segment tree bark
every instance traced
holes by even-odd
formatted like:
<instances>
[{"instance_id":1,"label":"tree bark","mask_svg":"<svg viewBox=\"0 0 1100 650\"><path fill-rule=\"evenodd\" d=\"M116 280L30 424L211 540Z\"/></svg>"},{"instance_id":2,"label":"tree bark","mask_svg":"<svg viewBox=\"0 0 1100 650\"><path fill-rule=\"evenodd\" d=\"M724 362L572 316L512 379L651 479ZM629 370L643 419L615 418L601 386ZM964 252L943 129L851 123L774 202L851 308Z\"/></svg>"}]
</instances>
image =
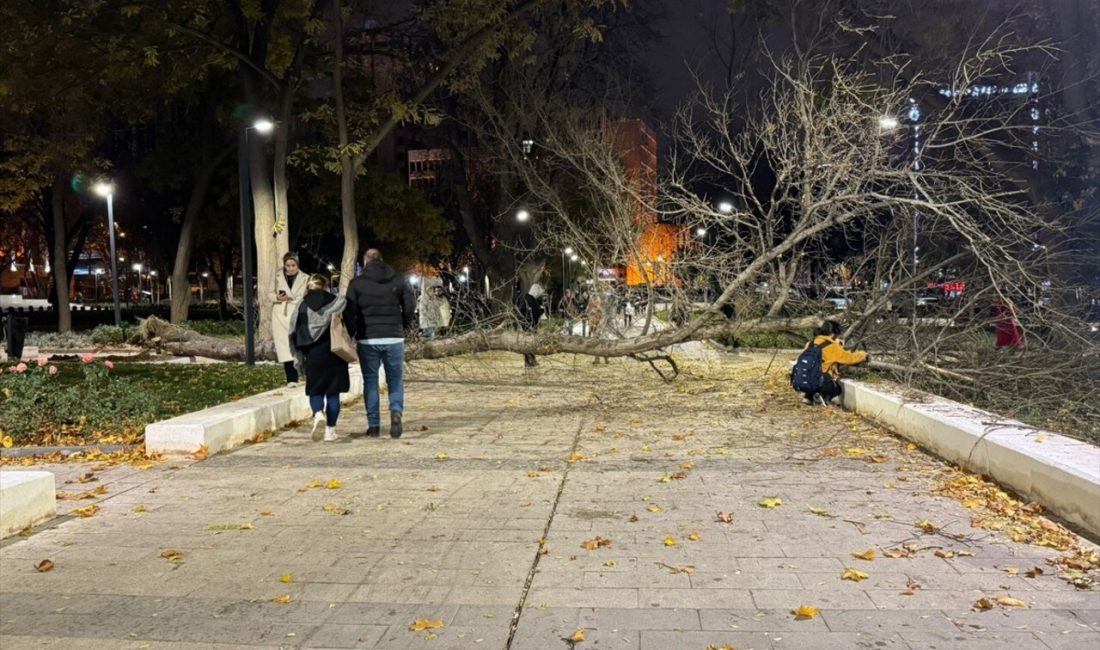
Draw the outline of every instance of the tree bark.
<instances>
[{"instance_id":1,"label":"tree bark","mask_svg":"<svg viewBox=\"0 0 1100 650\"><path fill-rule=\"evenodd\" d=\"M51 206L54 235L52 268L56 300L55 307L58 317L58 333L71 332L72 324L70 307L66 250L67 234L64 211L64 191L67 181L66 175L58 174L55 178L51 194Z\"/></svg>"},{"instance_id":2,"label":"tree bark","mask_svg":"<svg viewBox=\"0 0 1100 650\"><path fill-rule=\"evenodd\" d=\"M333 0L334 44L334 57L332 74L334 107L338 136L339 157L341 172L341 184L340 188L343 241L343 247L340 270L340 289L343 294L353 277L359 245L357 216L355 209L355 180L359 157L348 150L349 139L345 100L343 90L343 35L342 3L338 0Z\"/></svg>"}]
</instances>

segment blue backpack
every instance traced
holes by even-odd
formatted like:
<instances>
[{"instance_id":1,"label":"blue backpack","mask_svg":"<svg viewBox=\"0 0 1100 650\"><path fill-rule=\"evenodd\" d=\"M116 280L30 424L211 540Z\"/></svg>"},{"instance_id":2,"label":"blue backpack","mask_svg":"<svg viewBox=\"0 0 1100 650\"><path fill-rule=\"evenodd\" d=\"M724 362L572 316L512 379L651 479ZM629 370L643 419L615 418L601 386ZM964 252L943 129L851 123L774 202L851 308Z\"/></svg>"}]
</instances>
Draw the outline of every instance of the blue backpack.
<instances>
[{"instance_id":1,"label":"blue backpack","mask_svg":"<svg viewBox=\"0 0 1100 650\"><path fill-rule=\"evenodd\" d=\"M799 355L791 371L790 380L791 386L797 391L808 393L818 392L823 382L823 349L832 343L830 341L826 341L817 345L811 345Z\"/></svg>"}]
</instances>

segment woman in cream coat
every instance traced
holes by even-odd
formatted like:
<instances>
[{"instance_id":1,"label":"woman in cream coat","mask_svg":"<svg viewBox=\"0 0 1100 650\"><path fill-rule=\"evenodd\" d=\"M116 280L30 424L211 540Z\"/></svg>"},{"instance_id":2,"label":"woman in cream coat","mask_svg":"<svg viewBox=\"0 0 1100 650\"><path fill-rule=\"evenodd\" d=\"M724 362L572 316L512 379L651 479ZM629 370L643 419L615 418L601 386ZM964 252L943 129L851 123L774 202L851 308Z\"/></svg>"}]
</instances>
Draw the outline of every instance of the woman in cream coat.
<instances>
[{"instance_id":1,"label":"woman in cream coat","mask_svg":"<svg viewBox=\"0 0 1100 650\"><path fill-rule=\"evenodd\" d=\"M272 305L272 334L278 361L283 364L288 386L296 384L299 378L294 365L294 357L290 344L289 337L291 326L291 317L307 292L308 277L300 273L298 255L289 251L283 257L283 269L277 273L274 294L269 296L269 300Z\"/></svg>"}]
</instances>

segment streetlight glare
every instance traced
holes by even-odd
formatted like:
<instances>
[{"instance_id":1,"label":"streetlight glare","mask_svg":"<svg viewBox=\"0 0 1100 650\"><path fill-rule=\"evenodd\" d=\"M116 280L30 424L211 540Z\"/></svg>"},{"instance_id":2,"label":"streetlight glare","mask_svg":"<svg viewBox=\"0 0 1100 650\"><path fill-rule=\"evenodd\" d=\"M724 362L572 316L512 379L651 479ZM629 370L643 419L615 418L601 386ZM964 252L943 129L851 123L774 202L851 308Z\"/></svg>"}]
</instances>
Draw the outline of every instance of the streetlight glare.
<instances>
[{"instance_id":1,"label":"streetlight glare","mask_svg":"<svg viewBox=\"0 0 1100 650\"><path fill-rule=\"evenodd\" d=\"M890 130L896 128L899 124L898 120L892 116L886 115L887 116L880 117L878 122L880 127L885 130Z\"/></svg>"},{"instance_id":2,"label":"streetlight glare","mask_svg":"<svg viewBox=\"0 0 1100 650\"><path fill-rule=\"evenodd\" d=\"M520 222L527 222L530 218L530 213L525 209L520 209L516 214L516 220Z\"/></svg>"},{"instance_id":3,"label":"streetlight glare","mask_svg":"<svg viewBox=\"0 0 1100 650\"><path fill-rule=\"evenodd\" d=\"M571 247L566 247L563 252L567 255L571 255L574 253L574 249Z\"/></svg>"},{"instance_id":4,"label":"streetlight glare","mask_svg":"<svg viewBox=\"0 0 1100 650\"><path fill-rule=\"evenodd\" d=\"M724 214L728 214L732 213L734 208L733 204L727 201L724 201L719 203L717 207L719 212Z\"/></svg>"},{"instance_id":5,"label":"streetlight glare","mask_svg":"<svg viewBox=\"0 0 1100 650\"><path fill-rule=\"evenodd\" d=\"M571 254L570 260L576 262L579 258L579 256L575 254L573 254L572 256Z\"/></svg>"},{"instance_id":6,"label":"streetlight glare","mask_svg":"<svg viewBox=\"0 0 1100 650\"><path fill-rule=\"evenodd\" d=\"M707 232L706 228L700 227L696 229L696 232L697 236L701 237L705 236Z\"/></svg>"},{"instance_id":7,"label":"streetlight glare","mask_svg":"<svg viewBox=\"0 0 1100 650\"><path fill-rule=\"evenodd\" d=\"M274 122L266 118L262 118L256 120L252 125L253 129L262 134L269 134L274 130L275 126Z\"/></svg>"},{"instance_id":8,"label":"streetlight glare","mask_svg":"<svg viewBox=\"0 0 1100 650\"><path fill-rule=\"evenodd\" d=\"M140 272L142 269L142 264L138 263L136 263L132 265L132 269L135 271Z\"/></svg>"},{"instance_id":9,"label":"streetlight glare","mask_svg":"<svg viewBox=\"0 0 1100 650\"><path fill-rule=\"evenodd\" d=\"M113 194L114 188L112 183L101 181L94 184L92 190L98 195L102 197L106 197Z\"/></svg>"}]
</instances>

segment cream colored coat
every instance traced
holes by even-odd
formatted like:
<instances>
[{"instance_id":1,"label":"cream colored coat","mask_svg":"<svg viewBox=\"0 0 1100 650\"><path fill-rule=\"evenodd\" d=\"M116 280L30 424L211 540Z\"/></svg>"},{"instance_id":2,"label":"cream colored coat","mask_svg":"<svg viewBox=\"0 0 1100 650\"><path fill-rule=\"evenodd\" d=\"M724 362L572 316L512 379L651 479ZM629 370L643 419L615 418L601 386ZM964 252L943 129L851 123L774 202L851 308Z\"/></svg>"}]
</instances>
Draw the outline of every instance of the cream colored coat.
<instances>
[{"instance_id":1,"label":"cream colored coat","mask_svg":"<svg viewBox=\"0 0 1100 650\"><path fill-rule=\"evenodd\" d=\"M299 271L292 287L288 285L283 269L276 273L275 291L269 295L269 302L272 307L272 334L278 362L294 361L294 357L289 344L290 320L298 305L307 293L308 275L303 272ZM279 290L285 292L291 299L281 303L276 301Z\"/></svg>"}]
</instances>

